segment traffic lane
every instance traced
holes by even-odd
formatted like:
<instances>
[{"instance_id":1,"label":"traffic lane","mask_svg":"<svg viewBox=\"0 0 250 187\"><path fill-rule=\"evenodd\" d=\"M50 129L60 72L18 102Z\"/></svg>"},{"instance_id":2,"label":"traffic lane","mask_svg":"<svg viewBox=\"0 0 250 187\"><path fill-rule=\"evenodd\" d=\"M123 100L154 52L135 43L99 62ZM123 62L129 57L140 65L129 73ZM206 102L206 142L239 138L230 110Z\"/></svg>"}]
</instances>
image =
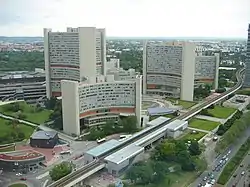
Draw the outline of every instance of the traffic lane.
<instances>
[{"instance_id":1,"label":"traffic lane","mask_svg":"<svg viewBox=\"0 0 250 187\"><path fill-rule=\"evenodd\" d=\"M242 187L240 186L245 187L247 185L249 185L250 183L248 182L250 182L249 178L250 180L249 175L250 173L248 172L246 172L246 173L240 180L237 185L237 186Z\"/></svg>"},{"instance_id":2,"label":"traffic lane","mask_svg":"<svg viewBox=\"0 0 250 187\"><path fill-rule=\"evenodd\" d=\"M250 153L249 155L250 151L245 157L239 166L233 174L229 180L229 182L227 184L229 187L235 185L233 184L237 184L240 181L244 181L245 177L246 174L247 175L248 166L250 162ZM245 175L244 176L243 176L240 174L244 171L245 171ZM242 166L244 167L241 167ZM234 177L235 176L237 177Z\"/></svg>"},{"instance_id":3,"label":"traffic lane","mask_svg":"<svg viewBox=\"0 0 250 187\"><path fill-rule=\"evenodd\" d=\"M199 183L204 183L203 178L208 175L208 173L212 172L214 173L214 177L216 181L218 180L219 176L223 170L224 166L219 172L214 172L212 171L213 169L219 161L220 160L222 159L223 155L224 155L228 152L226 150L225 153L222 154L217 157L211 165L211 167L207 167L209 168L201 174L190 186L191 187L197 187ZM228 148L232 151L231 152L229 156L229 160L236 154L243 143L248 139L250 132L250 128L248 128L245 132L241 137L241 138L237 140L234 145L229 147L231 148Z\"/></svg>"}]
</instances>

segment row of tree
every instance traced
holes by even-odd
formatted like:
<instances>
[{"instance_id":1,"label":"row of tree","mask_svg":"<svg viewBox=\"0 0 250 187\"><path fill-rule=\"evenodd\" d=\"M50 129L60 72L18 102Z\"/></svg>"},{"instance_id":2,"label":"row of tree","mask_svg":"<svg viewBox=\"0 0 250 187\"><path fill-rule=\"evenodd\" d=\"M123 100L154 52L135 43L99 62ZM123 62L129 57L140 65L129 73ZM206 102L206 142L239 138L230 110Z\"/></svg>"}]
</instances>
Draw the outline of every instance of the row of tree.
<instances>
[{"instance_id":1,"label":"row of tree","mask_svg":"<svg viewBox=\"0 0 250 187\"><path fill-rule=\"evenodd\" d=\"M217 135L222 136L226 131L230 129L230 128L234 123L236 120L240 119L243 113L241 111L237 110L237 111L231 118L226 121L226 123L220 125L216 133Z\"/></svg>"},{"instance_id":2,"label":"row of tree","mask_svg":"<svg viewBox=\"0 0 250 187\"><path fill-rule=\"evenodd\" d=\"M109 135L115 134L118 133L133 133L137 131L137 120L135 116L128 116L128 117L120 119L118 122L110 121L107 122L103 125L90 128L89 133L90 133L87 137L88 140L94 140L103 138Z\"/></svg>"},{"instance_id":3,"label":"row of tree","mask_svg":"<svg viewBox=\"0 0 250 187\"><path fill-rule=\"evenodd\" d=\"M244 132L250 125L249 120L250 122L250 112L246 112L248 113L244 113L240 118L236 119L232 125L230 127L224 134L220 140L216 145L215 151L219 153L222 153L227 147L235 142Z\"/></svg>"},{"instance_id":4,"label":"row of tree","mask_svg":"<svg viewBox=\"0 0 250 187\"><path fill-rule=\"evenodd\" d=\"M173 168L174 172L185 171L190 171L199 170L201 167L201 160L199 156L201 152L199 145L197 141L192 141L191 144L187 144L183 141L172 140L168 140L158 145L153 152L152 156L150 161L142 161L133 165L128 171L125 177L130 180L132 183L137 184L146 185L152 183L156 186L160 184L164 179L164 184L169 183L169 186L172 181L168 176L172 167L169 163L173 164L174 162L175 167Z\"/></svg>"}]
</instances>

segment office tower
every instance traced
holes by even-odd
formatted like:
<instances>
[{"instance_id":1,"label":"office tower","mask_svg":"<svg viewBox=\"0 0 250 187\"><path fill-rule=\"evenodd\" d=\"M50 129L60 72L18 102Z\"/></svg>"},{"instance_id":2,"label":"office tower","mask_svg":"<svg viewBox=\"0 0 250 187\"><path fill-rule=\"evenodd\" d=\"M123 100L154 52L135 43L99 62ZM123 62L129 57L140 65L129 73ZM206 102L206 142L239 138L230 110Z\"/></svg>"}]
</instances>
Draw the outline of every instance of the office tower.
<instances>
[{"instance_id":1,"label":"office tower","mask_svg":"<svg viewBox=\"0 0 250 187\"><path fill-rule=\"evenodd\" d=\"M212 56L207 56L199 55L195 57L195 77L194 75L195 81L195 85L193 86L198 87L199 85L203 85L207 84L212 85L214 89L217 89L218 87L219 66L220 58L219 53L216 53Z\"/></svg>"},{"instance_id":2,"label":"office tower","mask_svg":"<svg viewBox=\"0 0 250 187\"><path fill-rule=\"evenodd\" d=\"M63 124L63 129L65 133L70 134L74 134L78 135L81 134L80 129L80 124L86 126L100 125L105 124L107 120L118 121L120 115L125 116L130 116L132 115L137 117L138 127L141 123L141 91L142 93L141 87L142 77L138 76L133 80L115 81L113 75L108 75L106 76L99 76L95 78L96 82L91 82L87 81L80 83L76 81L62 80L62 102Z\"/></svg>"},{"instance_id":3,"label":"office tower","mask_svg":"<svg viewBox=\"0 0 250 187\"><path fill-rule=\"evenodd\" d=\"M179 42L157 43L149 43L145 42L143 49L143 94L152 94L163 95L183 99L181 100L193 101L194 75L195 77L195 44L188 42Z\"/></svg>"},{"instance_id":4,"label":"office tower","mask_svg":"<svg viewBox=\"0 0 250 187\"><path fill-rule=\"evenodd\" d=\"M77 28L67 28L67 32L54 32L50 29L44 29L44 54L45 60L46 82L46 94L47 98L61 96L61 80L70 80L79 82L83 81L87 78L95 77L97 73L98 74L105 74L106 70L105 68L106 58L106 46L105 29L98 29L94 27L81 27Z\"/></svg>"},{"instance_id":5,"label":"office tower","mask_svg":"<svg viewBox=\"0 0 250 187\"><path fill-rule=\"evenodd\" d=\"M247 48L246 59L246 63L245 78L244 82L243 87L249 88L250 86L250 25L249 23L248 29L248 33Z\"/></svg>"}]
</instances>

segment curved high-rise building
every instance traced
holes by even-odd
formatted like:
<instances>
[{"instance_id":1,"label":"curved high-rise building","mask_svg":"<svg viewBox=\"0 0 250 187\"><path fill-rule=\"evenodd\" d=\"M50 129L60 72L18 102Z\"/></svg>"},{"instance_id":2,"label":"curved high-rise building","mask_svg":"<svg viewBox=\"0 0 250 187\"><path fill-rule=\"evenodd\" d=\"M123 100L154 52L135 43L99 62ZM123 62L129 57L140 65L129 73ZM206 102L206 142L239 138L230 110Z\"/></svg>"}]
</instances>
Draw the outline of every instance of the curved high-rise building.
<instances>
[{"instance_id":1,"label":"curved high-rise building","mask_svg":"<svg viewBox=\"0 0 250 187\"><path fill-rule=\"evenodd\" d=\"M46 82L46 94L47 98L54 96L56 97L61 96L61 80L70 80L80 82L86 78L84 77L94 77L99 74L105 74L106 70L105 68L106 56L106 46L105 29L98 29L94 27L80 27L78 28L67 28L67 32L54 32L50 29L44 29L44 54L45 60Z\"/></svg>"}]
</instances>

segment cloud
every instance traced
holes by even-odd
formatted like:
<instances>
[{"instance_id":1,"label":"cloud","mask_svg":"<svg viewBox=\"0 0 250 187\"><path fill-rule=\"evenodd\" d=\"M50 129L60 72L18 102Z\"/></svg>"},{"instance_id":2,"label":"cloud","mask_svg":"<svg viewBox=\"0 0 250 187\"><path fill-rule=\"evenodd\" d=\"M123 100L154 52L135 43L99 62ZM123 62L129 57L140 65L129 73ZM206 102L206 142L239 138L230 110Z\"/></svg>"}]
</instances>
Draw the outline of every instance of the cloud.
<instances>
[{"instance_id":1,"label":"cloud","mask_svg":"<svg viewBox=\"0 0 250 187\"><path fill-rule=\"evenodd\" d=\"M0 0L0 35L41 35L43 27L48 27L54 30L64 30L68 26L78 27L81 26L89 26L106 27L109 36L205 36L245 37L247 25L250 20L250 1L248 0L162 0Z\"/></svg>"}]
</instances>

